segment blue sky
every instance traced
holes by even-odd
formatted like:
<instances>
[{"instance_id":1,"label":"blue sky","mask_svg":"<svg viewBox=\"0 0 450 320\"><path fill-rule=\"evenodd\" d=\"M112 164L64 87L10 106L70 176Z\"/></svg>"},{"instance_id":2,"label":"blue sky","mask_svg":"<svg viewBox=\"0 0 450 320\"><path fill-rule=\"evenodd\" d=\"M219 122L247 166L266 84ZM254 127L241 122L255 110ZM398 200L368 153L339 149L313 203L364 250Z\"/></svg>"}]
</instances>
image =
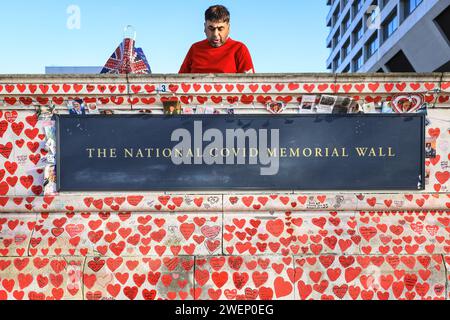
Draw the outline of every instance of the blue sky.
<instances>
[{"instance_id":1,"label":"blue sky","mask_svg":"<svg viewBox=\"0 0 450 320\"><path fill-rule=\"evenodd\" d=\"M325 22L328 11L325 0L225 0L221 1L195 0L148 1L140 0L15 0L0 2L0 31L1 45L0 73L45 73L45 66L98 66L103 65L122 39L124 26L132 24L137 32L137 46L143 47L154 73L176 73L192 43L204 39L203 26L204 12L209 5L222 4L228 7L231 13L231 38L244 42L249 47L257 72L326 72L326 61L329 51L325 45L328 29ZM80 29L67 29L67 21L70 16L66 10L71 4L80 8Z\"/></svg>"}]
</instances>

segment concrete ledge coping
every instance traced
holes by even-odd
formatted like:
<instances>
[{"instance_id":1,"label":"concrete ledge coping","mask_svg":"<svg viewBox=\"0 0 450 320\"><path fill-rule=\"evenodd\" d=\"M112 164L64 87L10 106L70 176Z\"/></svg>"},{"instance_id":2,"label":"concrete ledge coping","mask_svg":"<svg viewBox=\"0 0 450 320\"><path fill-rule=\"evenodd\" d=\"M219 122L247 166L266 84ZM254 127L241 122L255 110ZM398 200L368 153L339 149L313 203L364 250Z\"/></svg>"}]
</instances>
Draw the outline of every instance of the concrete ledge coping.
<instances>
[{"instance_id":1,"label":"concrete ledge coping","mask_svg":"<svg viewBox=\"0 0 450 320\"><path fill-rule=\"evenodd\" d=\"M194 213L203 212L273 212L280 211L284 212L311 211L395 211L401 212L408 211L412 213L419 211L450 212L450 194L436 193L431 194L419 193L400 194L384 193L292 193L223 194L191 194L187 193L177 194L152 193L106 194L63 194L56 196L32 197L0 197L0 213L60 212L101 212L105 211L116 212L124 211L141 212L190 212Z\"/></svg>"}]
</instances>

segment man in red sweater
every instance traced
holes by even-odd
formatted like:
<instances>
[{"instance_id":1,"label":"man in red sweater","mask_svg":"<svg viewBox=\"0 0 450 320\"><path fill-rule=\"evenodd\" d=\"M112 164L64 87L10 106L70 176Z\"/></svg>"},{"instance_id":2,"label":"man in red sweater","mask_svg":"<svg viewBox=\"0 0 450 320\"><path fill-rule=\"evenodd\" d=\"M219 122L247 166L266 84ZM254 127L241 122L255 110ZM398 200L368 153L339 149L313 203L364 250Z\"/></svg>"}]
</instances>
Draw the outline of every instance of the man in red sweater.
<instances>
[{"instance_id":1,"label":"man in red sweater","mask_svg":"<svg viewBox=\"0 0 450 320\"><path fill-rule=\"evenodd\" d=\"M209 8L205 13L205 32L207 39L193 44L188 53L180 69L179 73L254 73L254 68L251 56L247 47L242 43L229 38L230 28L230 14L226 7L218 5Z\"/></svg>"}]
</instances>

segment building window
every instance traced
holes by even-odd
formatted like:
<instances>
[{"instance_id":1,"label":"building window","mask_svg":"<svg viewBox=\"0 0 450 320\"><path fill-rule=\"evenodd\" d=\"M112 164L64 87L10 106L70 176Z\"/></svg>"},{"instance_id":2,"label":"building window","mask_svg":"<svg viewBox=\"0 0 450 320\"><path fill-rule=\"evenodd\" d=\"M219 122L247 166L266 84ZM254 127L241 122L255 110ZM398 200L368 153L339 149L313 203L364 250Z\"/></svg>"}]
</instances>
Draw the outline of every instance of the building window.
<instances>
[{"instance_id":1,"label":"building window","mask_svg":"<svg viewBox=\"0 0 450 320\"><path fill-rule=\"evenodd\" d=\"M342 60L343 62L348 55L350 51L350 40L349 40L343 45L342 50Z\"/></svg>"},{"instance_id":2,"label":"building window","mask_svg":"<svg viewBox=\"0 0 450 320\"><path fill-rule=\"evenodd\" d=\"M353 69L355 72L359 70L362 66L364 61L363 60L363 55L361 50L355 57L353 60Z\"/></svg>"},{"instance_id":3,"label":"building window","mask_svg":"<svg viewBox=\"0 0 450 320\"><path fill-rule=\"evenodd\" d=\"M363 3L362 0L355 0L352 5L352 18L354 19L358 14L362 8Z\"/></svg>"},{"instance_id":4,"label":"building window","mask_svg":"<svg viewBox=\"0 0 450 320\"><path fill-rule=\"evenodd\" d=\"M375 35L370 38L367 44L367 59L368 59L377 51L379 46L378 43L378 37L376 32Z\"/></svg>"},{"instance_id":5,"label":"building window","mask_svg":"<svg viewBox=\"0 0 450 320\"><path fill-rule=\"evenodd\" d=\"M333 49L337 47L335 46L337 46L339 42L341 37L340 36L340 30L338 29L335 34L333 38Z\"/></svg>"},{"instance_id":6,"label":"building window","mask_svg":"<svg viewBox=\"0 0 450 320\"><path fill-rule=\"evenodd\" d=\"M382 2L382 8L383 8L388 4L390 0L384 0L380 1Z\"/></svg>"},{"instance_id":7,"label":"building window","mask_svg":"<svg viewBox=\"0 0 450 320\"><path fill-rule=\"evenodd\" d=\"M339 66L339 62L340 58L339 52L334 59L333 62L333 70L336 71Z\"/></svg>"},{"instance_id":8,"label":"building window","mask_svg":"<svg viewBox=\"0 0 450 320\"><path fill-rule=\"evenodd\" d=\"M362 27L362 23L360 22L355 28L354 32L353 33L353 41L355 45L363 36L364 32L364 31Z\"/></svg>"},{"instance_id":9,"label":"building window","mask_svg":"<svg viewBox=\"0 0 450 320\"><path fill-rule=\"evenodd\" d=\"M342 71L342 73L349 73L350 71L350 64L346 66Z\"/></svg>"},{"instance_id":10,"label":"building window","mask_svg":"<svg viewBox=\"0 0 450 320\"><path fill-rule=\"evenodd\" d=\"M386 41L397 29L399 25L398 20L397 12L395 9L388 18L383 26L383 41Z\"/></svg>"},{"instance_id":11,"label":"building window","mask_svg":"<svg viewBox=\"0 0 450 320\"><path fill-rule=\"evenodd\" d=\"M405 5L405 17L409 16L423 1L424 0L406 0Z\"/></svg>"},{"instance_id":12,"label":"building window","mask_svg":"<svg viewBox=\"0 0 450 320\"><path fill-rule=\"evenodd\" d=\"M337 22L339 18L339 6L338 6L333 14L332 23L333 26L336 25Z\"/></svg>"},{"instance_id":13,"label":"building window","mask_svg":"<svg viewBox=\"0 0 450 320\"><path fill-rule=\"evenodd\" d=\"M351 15L347 14L342 23L342 33L344 34L349 28L351 23L350 16Z\"/></svg>"}]
</instances>

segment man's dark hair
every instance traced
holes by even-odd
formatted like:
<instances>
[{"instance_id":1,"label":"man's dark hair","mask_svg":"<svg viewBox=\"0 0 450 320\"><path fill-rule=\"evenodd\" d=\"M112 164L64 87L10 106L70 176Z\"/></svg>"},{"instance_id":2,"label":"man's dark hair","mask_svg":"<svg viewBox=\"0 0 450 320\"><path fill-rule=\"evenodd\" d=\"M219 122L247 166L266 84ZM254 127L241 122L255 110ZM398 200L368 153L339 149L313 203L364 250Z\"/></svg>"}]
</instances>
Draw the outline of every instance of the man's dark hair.
<instances>
[{"instance_id":1,"label":"man's dark hair","mask_svg":"<svg viewBox=\"0 0 450 320\"><path fill-rule=\"evenodd\" d=\"M215 5L208 8L205 13L205 21L220 22L230 23L230 13L226 7L221 5Z\"/></svg>"}]
</instances>

